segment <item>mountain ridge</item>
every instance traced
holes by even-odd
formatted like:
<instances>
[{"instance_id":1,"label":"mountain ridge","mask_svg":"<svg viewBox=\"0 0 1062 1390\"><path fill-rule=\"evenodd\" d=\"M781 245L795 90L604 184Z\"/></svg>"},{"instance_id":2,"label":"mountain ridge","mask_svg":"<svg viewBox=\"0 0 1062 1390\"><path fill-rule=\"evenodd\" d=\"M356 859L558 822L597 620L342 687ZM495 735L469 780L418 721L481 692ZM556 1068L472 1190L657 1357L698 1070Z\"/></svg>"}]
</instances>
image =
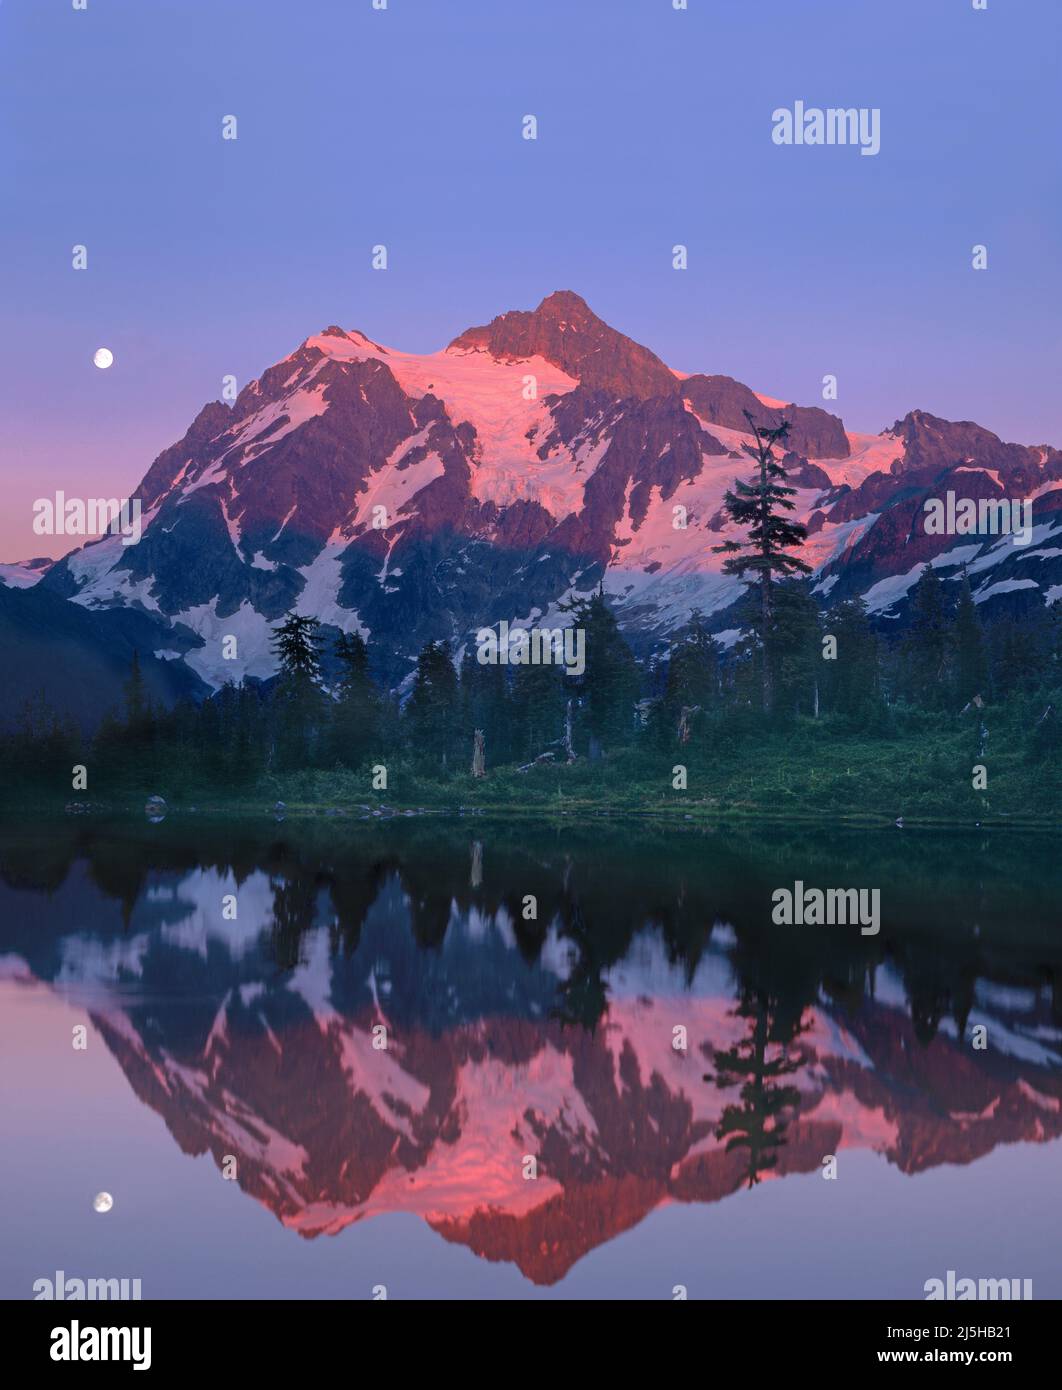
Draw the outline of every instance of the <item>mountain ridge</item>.
<instances>
[{"instance_id":1,"label":"mountain ridge","mask_svg":"<svg viewBox=\"0 0 1062 1390\"><path fill-rule=\"evenodd\" d=\"M332 324L243 387L232 406L211 401L196 415L184 437L155 458L136 493L145 508L142 540L129 548L108 536L79 548L39 573L42 588L90 609L131 607L154 618L161 651L173 651L207 685L272 674L271 627L290 608L372 641L388 679L401 680L425 640L446 640L459 650L477 628L499 622L555 623L565 601L602 583L633 646L648 653L701 609L718 632L734 626L726 611L743 593L742 582L723 574L714 548L733 533L722 502L734 478L749 474L747 409L759 426L791 422L786 465L796 490L794 518L809 527L803 555L814 570L813 591L826 606L857 593L885 620L897 615L925 563L951 578L968 569L977 599L1015 614L1062 596L1062 549L1042 544L1062 531L1062 456L1056 448L1006 443L974 422L949 422L918 408L878 435L858 435L822 407L781 404L724 375L676 373L651 351L602 321L576 293L566 290L458 334L440 353L408 354ZM975 498L1032 497L1035 543L1021 551L1008 537L929 536L920 523L925 500L951 486ZM240 654L224 660L221 639L234 636ZM18 569L18 583L32 585L35 572Z\"/></svg>"}]
</instances>

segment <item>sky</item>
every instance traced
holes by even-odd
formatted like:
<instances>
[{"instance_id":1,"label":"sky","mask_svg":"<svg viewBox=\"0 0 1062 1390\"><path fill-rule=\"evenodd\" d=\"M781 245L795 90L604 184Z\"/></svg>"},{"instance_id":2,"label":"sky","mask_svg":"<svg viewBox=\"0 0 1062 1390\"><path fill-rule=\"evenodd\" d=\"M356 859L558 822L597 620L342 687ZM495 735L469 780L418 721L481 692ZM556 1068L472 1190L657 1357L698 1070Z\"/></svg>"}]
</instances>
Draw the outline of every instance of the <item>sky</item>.
<instances>
[{"instance_id":1,"label":"sky","mask_svg":"<svg viewBox=\"0 0 1062 1390\"><path fill-rule=\"evenodd\" d=\"M1010 441L1062 445L1062 275L1057 100L1062 7L1057 0L942 0L687 0L501 0L307 0L85 0L0 0L0 478L0 561L62 554L76 541L33 534L33 500L53 496L125 496L231 374L241 386L331 322L410 352L436 351L464 329L565 287L579 292L600 316L681 370L728 374L773 397L834 409L852 430L878 432L914 408L981 423ZM881 151L773 143L772 111L794 104L880 109ZM388 246L387 271L371 268L372 246ZM837 376L837 402L822 401L824 375ZM115 353L110 370L93 367L98 346ZM688 269L672 269L674 245L688 247ZM972 269L973 246L987 246L987 270ZM88 269L72 269L73 246L87 247ZM222 140L222 120L236 115L237 139ZM521 136L527 114L538 118L538 139Z\"/></svg>"}]
</instances>

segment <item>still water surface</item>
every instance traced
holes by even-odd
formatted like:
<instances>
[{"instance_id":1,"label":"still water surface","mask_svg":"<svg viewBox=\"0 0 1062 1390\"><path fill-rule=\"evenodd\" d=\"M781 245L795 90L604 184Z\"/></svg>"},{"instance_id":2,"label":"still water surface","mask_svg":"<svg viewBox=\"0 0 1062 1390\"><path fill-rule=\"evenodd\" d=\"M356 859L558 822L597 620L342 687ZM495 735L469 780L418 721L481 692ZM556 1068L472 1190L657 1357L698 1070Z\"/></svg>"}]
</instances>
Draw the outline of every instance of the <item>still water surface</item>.
<instances>
[{"instance_id":1,"label":"still water surface","mask_svg":"<svg viewBox=\"0 0 1062 1390\"><path fill-rule=\"evenodd\" d=\"M214 823L172 816L160 824L69 822L4 826L0 846L0 1123L5 1181L0 1199L0 1296L27 1299L42 1276L141 1278L144 1297L370 1298L383 1285L389 1297L672 1298L792 1297L921 1299L926 1280L947 1275L1032 1279L1034 1298L1062 1298L1062 933L1060 841L1027 833L815 832L769 825L715 831L607 822L518 827L474 819ZM770 894L798 880L810 886L880 888L882 929L773 925ZM115 1198L106 1215L92 1210L98 1191ZM87 1048L72 1047L76 1025L87 1025Z\"/></svg>"}]
</instances>

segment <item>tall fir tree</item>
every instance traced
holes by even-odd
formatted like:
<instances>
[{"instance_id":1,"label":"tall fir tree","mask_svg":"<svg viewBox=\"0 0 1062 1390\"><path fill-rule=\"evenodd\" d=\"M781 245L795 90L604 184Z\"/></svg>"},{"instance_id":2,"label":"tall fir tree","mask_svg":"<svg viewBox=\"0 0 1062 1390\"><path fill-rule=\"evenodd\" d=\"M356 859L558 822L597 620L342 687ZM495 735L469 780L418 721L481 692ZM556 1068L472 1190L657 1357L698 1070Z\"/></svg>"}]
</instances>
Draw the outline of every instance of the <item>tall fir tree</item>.
<instances>
[{"instance_id":1,"label":"tall fir tree","mask_svg":"<svg viewBox=\"0 0 1062 1390\"><path fill-rule=\"evenodd\" d=\"M735 525L746 528L746 542L726 541L714 550L727 555L722 572L742 578L750 574L757 578L760 591L758 637L765 656L761 667L763 711L770 715L774 700L773 681L774 665L769 652L773 633L772 618L774 580L812 572L803 560L786 552L802 544L807 534L805 526L787 520L781 513L795 509L790 499L796 490L786 485L787 471L775 458L774 448L787 442L790 425L784 419L774 428L759 427L748 410L743 412L755 442L741 447L758 465L758 472L747 482L738 479L724 497L724 509Z\"/></svg>"},{"instance_id":2,"label":"tall fir tree","mask_svg":"<svg viewBox=\"0 0 1062 1390\"><path fill-rule=\"evenodd\" d=\"M527 664L515 667L510 701L512 754L519 762L526 762L549 750L550 746L561 742L563 738L568 687L572 687L572 679L565 676L560 667L550 664Z\"/></svg>"},{"instance_id":3,"label":"tall fir tree","mask_svg":"<svg viewBox=\"0 0 1062 1390\"><path fill-rule=\"evenodd\" d=\"M672 645L669 660L665 695L672 707L697 705L706 708L714 704L719 696L721 648L705 627L703 615L699 610L693 610L684 639Z\"/></svg>"},{"instance_id":4,"label":"tall fir tree","mask_svg":"<svg viewBox=\"0 0 1062 1390\"><path fill-rule=\"evenodd\" d=\"M334 693L335 699L330 711L329 750L330 760L352 768L359 766L371 752L379 733L380 699L369 669L369 652L364 640L358 633L342 633L334 645L333 652L339 667L339 674Z\"/></svg>"},{"instance_id":5,"label":"tall fir tree","mask_svg":"<svg viewBox=\"0 0 1062 1390\"><path fill-rule=\"evenodd\" d=\"M460 736L463 743L470 744L476 729L483 731L486 759L490 766L496 766L507 761L511 755L511 705L507 684L507 668L496 662L479 662L477 645L469 643L463 658L460 677Z\"/></svg>"},{"instance_id":6,"label":"tall fir tree","mask_svg":"<svg viewBox=\"0 0 1062 1390\"><path fill-rule=\"evenodd\" d=\"M1018 692L1032 694L1041 689L1051 689L1057 680L1062 652L1062 607L1057 600L1053 605L1036 608L1024 614L1019 622L999 617L989 625L987 636L990 670L990 685L995 696Z\"/></svg>"},{"instance_id":7,"label":"tall fir tree","mask_svg":"<svg viewBox=\"0 0 1062 1390\"><path fill-rule=\"evenodd\" d=\"M823 662L823 696L825 707L851 723L867 725L880 715L882 706L878 641L870 622L866 606L861 597L855 597L839 604L829 611L824 620L825 633L836 640L836 656Z\"/></svg>"},{"instance_id":8,"label":"tall fir tree","mask_svg":"<svg viewBox=\"0 0 1062 1390\"><path fill-rule=\"evenodd\" d=\"M634 732L634 704L641 686L637 664L604 597L603 586L598 591L590 599L578 598L560 606L563 611L571 613L573 625L584 632L585 650L585 669L579 681L591 756L629 741Z\"/></svg>"},{"instance_id":9,"label":"tall fir tree","mask_svg":"<svg viewBox=\"0 0 1062 1390\"><path fill-rule=\"evenodd\" d=\"M406 723L415 755L446 767L453 754L459 714L459 686L448 645L442 640L428 642L419 654L411 694L405 710Z\"/></svg>"},{"instance_id":10,"label":"tall fir tree","mask_svg":"<svg viewBox=\"0 0 1062 1390\"><path fill-rule=\"evenodd\" d=\"M943 584L936 570L927 563L912 591L910 601L911 626L901 648L904 692L911 701L927 709L937 709L943 706L947 697L947 684L953 645L953 638Z\"/></svg>"},{"instance_id":11,"label":"tall fir tree","mask_svg":"<svg viewBox=\"0 0 1062 1390\"><path fill-rule=\"evenodd\" d=\"M259 686L246 680L237 688L237 706L234 724L231 774L234 781L240 785L252 784L263 770L267 738L265 713Z\"/></svg>"},{"instance_id":12,"label":"tall fir tree","mask_svg":"<svg viewBox=\"0 0 1062 1390\"><path fill-rule=\"evenodd\" d=\"M150 780L155 776L155 736L157 731L155 715L147 695L138 654L134 649L131 660L129 677L124 686L125 702L125 720L121 740L120 761L128 764L129 769Z\"/></svg>"},{"instance_id":13,"label":"tall fir tree","mask_svg":"<svg viewBox=\"0 0 1062 1390\"><path fill-rule=\"evenodd\" d=\"M722 649L705 628L703 616L699 610L693 610L687 630L682 637L670 646L664 694L655 703L650 715L650 735L655 742L670 744L676 737L685 742L693 730L694 722L703 722L703 716L718 705L720 694ZM696 721L695 710L701 718Z\"/></svg>"},{"instance_id":14,"label":"tall fir tree","mask_svg":"<svg viewBox=\"0 0 1062 1390\"><path fill-rule=\"evenodd\" d=\"M70 716L64 718L56 712L42 690L22 703L15 728L10 731L4 750L3 783L9 787L21 779L31 780L36 777L59 778L67 785L71 766L82 740L76 724ZM97 766L112 770L121 766L126 753L123 730L115 714L109 713L101 724L93 744L97 756Z\"/></svg>"},{"instance_id":15,"label":"tall fir tree","mask_svg":"<svg viewBox=\"0 0 1062 1390\"><path fill-rule=\"evenodd\" d=\"M985 638L967 574L964 569L961 580L955 618L955 697L960 708L977 695L988 697L988 659Z\"/></svg>"},{"instance_id":16,"label":"tall fir tree","mask_svg":"<svg viewBox=\"0 0 1062 1390\"><path fill-rule=\"evenodd\" d=\"M306 680L316 685L320 678L320 623L317 618L298 614L291 610L282 622L274 631L272 646L279 660L282 678L291 681Z\"/></svg>"},{"instance_id":17,"label":"tall fir tree","mask_svg":"<svg viewBox=\"0 0 1062 1390\"><path fill-rule=\"evenodd\" d=\"M275 758L278 767L290 770L312 766L317 755L324 712L324 702L320 687L320 623L316 618L289 612L274 632L273 649L279 660L280 668L272 704Z\"/></svg>"}]
</instances>

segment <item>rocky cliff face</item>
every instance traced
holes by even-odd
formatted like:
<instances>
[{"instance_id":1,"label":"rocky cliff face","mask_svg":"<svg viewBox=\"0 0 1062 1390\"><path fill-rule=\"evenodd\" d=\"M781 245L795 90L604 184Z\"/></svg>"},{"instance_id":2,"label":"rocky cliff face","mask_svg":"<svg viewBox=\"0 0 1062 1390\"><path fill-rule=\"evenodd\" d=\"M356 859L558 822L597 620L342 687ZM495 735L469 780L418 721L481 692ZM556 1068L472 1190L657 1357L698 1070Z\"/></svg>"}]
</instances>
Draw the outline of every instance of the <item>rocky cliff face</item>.
<instances>
[{"instance_id":1,"label":"rocky cliff face","mask_svg":"<svg viewBox=\"0 0 1062 1390\"><path fill-rule=\"evenodd\" d=\"M768 406L750 389L728 377L693 375L682 381L682 394L701 419L748 434L747 410L759 428L776 428L784 420L790 424L789 447L799 458L846 458L851 450L841 419L817 407L802 407L795 405Z\"/></svg>"}]
</instances>

